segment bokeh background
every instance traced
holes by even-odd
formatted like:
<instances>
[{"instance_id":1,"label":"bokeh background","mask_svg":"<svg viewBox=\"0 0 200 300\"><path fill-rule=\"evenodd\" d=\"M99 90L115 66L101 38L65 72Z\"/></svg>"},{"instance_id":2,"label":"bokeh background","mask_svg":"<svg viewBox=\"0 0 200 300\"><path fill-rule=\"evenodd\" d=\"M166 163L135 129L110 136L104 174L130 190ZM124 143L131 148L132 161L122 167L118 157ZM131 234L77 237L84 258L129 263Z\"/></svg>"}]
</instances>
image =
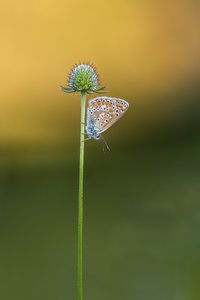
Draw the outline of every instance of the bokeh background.
<instances>
[{"instance_id":1,"label":"bokeh background","mask_svg":"<svg viewBox=\"0 0 200 300\"><path fill-rule=\"evenodd\" d=\"M0 298L6 300L53 300L76 299L76 251L78 175L80 95L60 93L59 84L65 84L70 69L75 62L89 61L94 63L100 74L101 83L109 89L108 95L126 99L131 104L125 116L104 135L111 149L109 153L103 154L101 142L86 141L85 173L84 226L84 298L88 300L133 300L200 300L200 234L200 142L199 138L200 122L200 2L194 0L144 1L130 0L72 1L66 0L50 1L44 0L26 1L2 0L0 14L1 31L0 63L1 101L0 112L0 288Z\"/></svg>"}]
</instances>

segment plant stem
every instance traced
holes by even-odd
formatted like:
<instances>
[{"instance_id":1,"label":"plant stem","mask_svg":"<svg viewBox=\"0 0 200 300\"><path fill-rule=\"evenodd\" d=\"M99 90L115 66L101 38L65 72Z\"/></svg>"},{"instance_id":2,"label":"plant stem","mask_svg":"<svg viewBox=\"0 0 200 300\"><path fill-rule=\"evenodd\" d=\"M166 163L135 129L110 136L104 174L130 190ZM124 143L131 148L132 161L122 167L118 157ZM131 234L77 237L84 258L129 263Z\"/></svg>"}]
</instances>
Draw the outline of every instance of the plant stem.
<instances>
[{"instance_id":1,"label":"plant stem","mask_svg":"<svg viewBox=\"0 0 200 300\"><path fill-rule=\"evenodd\" d=\"M86 93L82 92L81 93L81 108L80 139L80 152L79 173L79 189L78 210L78 271L77 275L78 277L78 300L82 300L83 298L83 273L82 269L83 269L82 265L83 265L82 261L82 257L83 231L83 180L84 160L84 149L85 129L85 115L86 97Z\"/></svg>"}]
</instances>

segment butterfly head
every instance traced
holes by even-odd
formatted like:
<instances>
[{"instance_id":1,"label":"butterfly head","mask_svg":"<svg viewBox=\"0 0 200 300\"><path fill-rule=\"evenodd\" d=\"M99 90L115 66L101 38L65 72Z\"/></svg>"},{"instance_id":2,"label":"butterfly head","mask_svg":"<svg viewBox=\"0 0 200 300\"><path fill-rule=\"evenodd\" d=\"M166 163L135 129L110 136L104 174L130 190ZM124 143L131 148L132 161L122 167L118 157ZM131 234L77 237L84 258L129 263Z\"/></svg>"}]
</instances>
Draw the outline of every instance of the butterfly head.
<instances>
[{"instance_id":1,"label":"butterfly head","mask_svg":"<svg viewBox=\"0 0 200 300\"><path fill-rule=\"evenodd\" d=\"M91 133L93 132L89 133L88 132L88 137L89 139L92 138L96 140L100 140L101 138L101 134L100 134L96 132Z\"/></svg>"},{"instance_id":2,"label":"butterfly head","mask_svg":"<svg viewBox=\"0 0 200 300\"><path fill-rule=\"evenodd\" d=\"M92 136L95 140L99 140L101 137L101 135L96 133L94 133L96 134Z\"/></svg>"}]
</instances>

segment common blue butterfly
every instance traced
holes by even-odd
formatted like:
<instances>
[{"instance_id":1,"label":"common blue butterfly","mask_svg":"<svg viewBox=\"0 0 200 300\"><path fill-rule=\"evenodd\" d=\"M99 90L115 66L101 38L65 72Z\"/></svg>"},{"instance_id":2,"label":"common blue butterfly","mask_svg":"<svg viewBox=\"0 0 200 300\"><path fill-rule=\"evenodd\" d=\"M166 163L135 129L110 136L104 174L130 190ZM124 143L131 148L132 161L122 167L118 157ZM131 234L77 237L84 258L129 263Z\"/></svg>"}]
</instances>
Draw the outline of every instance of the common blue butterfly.
<instances>
[{"instance_id":1,"label":"common blue butterfly","mask_svg":"<svg viewBox=\"0 0 200 300\"><path fill-rule=\"evenodd\" d=\"M122 99L103 96L99 97L97 97L89 100L88 102L87 115L86 126L86 130L88 137L88 139L92 138L96 140L100 139L102 137L101 134L114 124L117 121L122 117L127 110L129 106L128 102Z\"/></svg>"}]
</instances>

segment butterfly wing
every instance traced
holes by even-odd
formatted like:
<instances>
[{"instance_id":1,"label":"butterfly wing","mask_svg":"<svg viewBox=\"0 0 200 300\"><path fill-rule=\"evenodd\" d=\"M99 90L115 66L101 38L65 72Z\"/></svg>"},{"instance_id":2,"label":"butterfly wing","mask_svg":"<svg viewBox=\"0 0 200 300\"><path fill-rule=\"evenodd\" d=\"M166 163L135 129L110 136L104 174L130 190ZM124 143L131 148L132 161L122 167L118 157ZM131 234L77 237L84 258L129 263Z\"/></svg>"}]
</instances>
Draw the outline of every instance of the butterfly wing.
<instances>
[{"instance_id":1,"label":"butterfly wing","mask_svg":"<svg viewBox=\"0 0 200 300\"><path fill-rule=\"evenodd\" d=\"M116 98L107 97L103 96L104 97L97 97L88 101L88 119L93 119L95 130L101 133L105 131L121 118L127 110L129 106L128 102L122 99Z\"/></svg>"}]
</instances>

